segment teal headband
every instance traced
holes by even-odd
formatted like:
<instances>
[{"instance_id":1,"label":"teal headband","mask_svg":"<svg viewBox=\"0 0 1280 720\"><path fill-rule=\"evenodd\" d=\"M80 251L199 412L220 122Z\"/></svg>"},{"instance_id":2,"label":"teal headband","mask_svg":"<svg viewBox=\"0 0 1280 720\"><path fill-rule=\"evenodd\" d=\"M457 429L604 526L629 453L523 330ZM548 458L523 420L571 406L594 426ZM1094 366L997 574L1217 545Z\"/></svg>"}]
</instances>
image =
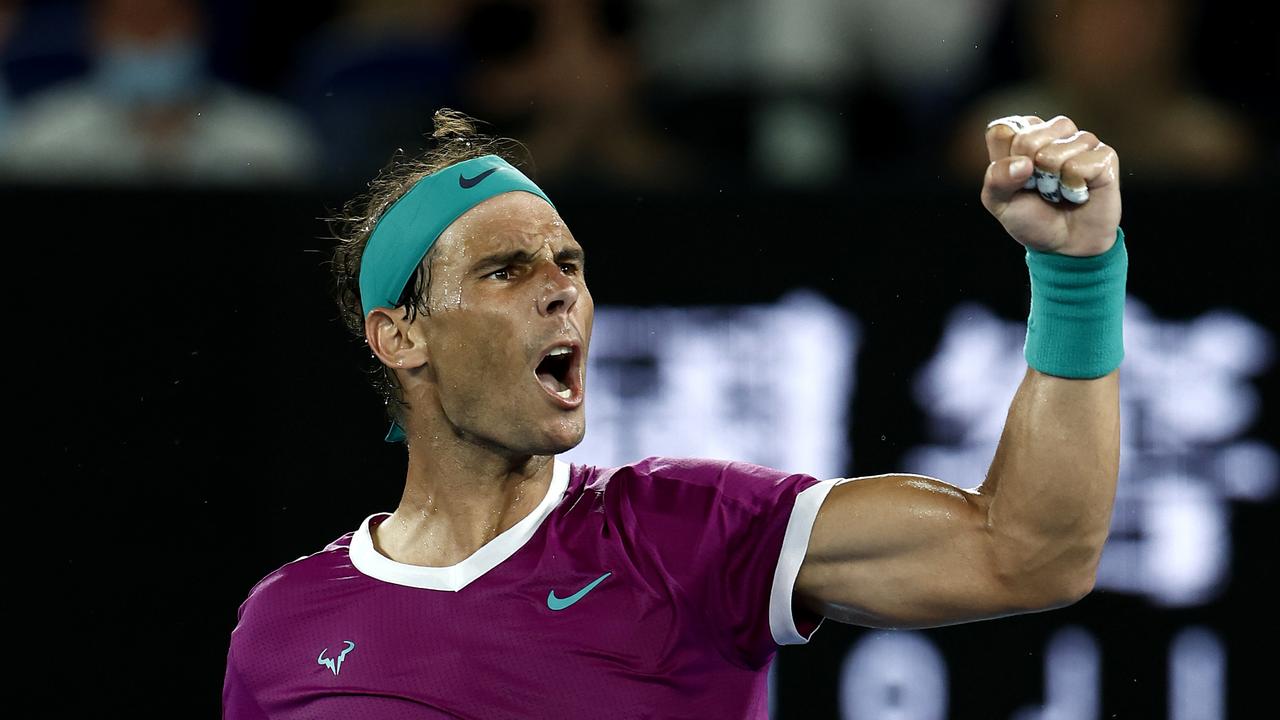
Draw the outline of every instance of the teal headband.
<instances>
[{"instance_id":1,"label":"teal headband","mask_svg":"<svg viewBox=\"0 0 1280 720\"><path fill-rule=\"evenodd\" d=\"M376 307L395 307L408 281L441 233L461 215L488 198L508 192L523 191L539 196L555 209L553 204L543 191L517 169L496 155L486 155L451 165L421 179L383 214L374 229L362 255L359 284L365 318ZM405 441L404 430L394 420L385 439L388 443Z\"/></svg>"}]
</instances>

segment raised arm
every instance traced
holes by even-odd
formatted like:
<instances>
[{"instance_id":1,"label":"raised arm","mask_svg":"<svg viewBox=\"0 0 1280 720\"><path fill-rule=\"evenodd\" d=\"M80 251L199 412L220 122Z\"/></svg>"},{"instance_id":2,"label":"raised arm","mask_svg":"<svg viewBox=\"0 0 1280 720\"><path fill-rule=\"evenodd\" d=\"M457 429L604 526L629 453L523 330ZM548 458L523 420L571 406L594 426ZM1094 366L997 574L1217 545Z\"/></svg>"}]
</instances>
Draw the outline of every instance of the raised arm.
<instances>
[{"instance_id":1,"label":"raised arm","mask_svg":"<svg viewBox=\"0 0 1280 720\"><path fill-rule=\"evenodd\" d=\"M835 486L819 510L794 590L794 602L838 621L878 627L928 627L1054 608L1075 602L1091 590L1110 522L1119 468L1120 425L1119 404L1120 321L1127 256L1119 230L1120 200L1116 152L1061 115L1047 123L1029 116L993 123L986 134L990 160L982 192L983 204L1026 249L1032 274L1032 302L1026 351L1029 368L1013 400L989 473L977 488L967 489L922 475L891 474L861 478ZM1036 193L1020 192L1033 170L1014 163L1033 158L1035 169L1053 174L1050 196L1060 180L1063 194L1079 199L1087 186L1087 203L1048 202Z\"/></svg>"}]
</instances>

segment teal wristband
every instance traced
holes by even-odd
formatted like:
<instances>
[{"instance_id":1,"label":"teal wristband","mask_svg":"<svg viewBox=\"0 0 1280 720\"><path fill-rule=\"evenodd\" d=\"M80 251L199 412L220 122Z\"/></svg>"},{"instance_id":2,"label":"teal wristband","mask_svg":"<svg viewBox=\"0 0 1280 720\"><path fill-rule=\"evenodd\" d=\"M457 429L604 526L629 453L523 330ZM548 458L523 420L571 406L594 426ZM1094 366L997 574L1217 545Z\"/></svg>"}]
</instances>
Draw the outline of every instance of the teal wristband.
<instances>
[{"instance_id":1,"label":"teal wristband","mask_svg":"<svg viewBox=\"0 0 1280 720\"><path fill-rule=\"evenodd\" d=\"M1045 374L1069 378L1085 379L1105 376L1118 367L1124 356L1122 327L1128 260L1123 231L1117 228L1116 241L1108 251L1097 256L1079 257L1037 251L1027 247L1026 260L1031 280L1031 301L1024 355L1029 366Z\"/></svg>"}]
</instances>

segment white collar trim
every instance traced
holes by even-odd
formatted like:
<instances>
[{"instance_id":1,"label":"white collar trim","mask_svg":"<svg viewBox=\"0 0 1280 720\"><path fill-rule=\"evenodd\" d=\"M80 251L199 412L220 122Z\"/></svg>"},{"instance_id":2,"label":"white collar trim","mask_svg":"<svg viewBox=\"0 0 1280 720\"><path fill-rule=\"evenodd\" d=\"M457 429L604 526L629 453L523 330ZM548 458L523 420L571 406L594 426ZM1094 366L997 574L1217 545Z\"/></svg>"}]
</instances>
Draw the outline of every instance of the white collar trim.
<instances>
[{"instance_id":1,"label":"white collar trim","mask_svg":"<svg viewBox=\"0 0 1280 720\"><path fill-rule=\"evenodd\" d=\"M376 579L403 586L457 592L507 559L523 546L561 500L568 487L570 465L554 458L553 472L547 493L540 504L526 517L478 549L470 556L455 565L444 567L427 567L397 562L382 554L374 547L369 524L372 518L390 513L375 513L366 518L350 540L349 553L352 564L361 572Z\"/></svg>"}]
</instances>

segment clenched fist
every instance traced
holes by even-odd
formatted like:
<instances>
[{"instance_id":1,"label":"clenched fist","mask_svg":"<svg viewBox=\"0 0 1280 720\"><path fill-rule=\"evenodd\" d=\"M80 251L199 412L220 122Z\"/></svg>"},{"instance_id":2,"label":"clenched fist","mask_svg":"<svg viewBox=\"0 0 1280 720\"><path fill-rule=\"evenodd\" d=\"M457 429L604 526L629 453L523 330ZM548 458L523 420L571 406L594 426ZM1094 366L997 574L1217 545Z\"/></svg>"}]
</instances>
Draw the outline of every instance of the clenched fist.
<instances>
[{"instance_id":1,"label":"clenched fist","mask_svg":"<svg viewBox=\"0 0 1280 720\"><path fill-rule=\"evenodd\" d=\"M985 175L981 196L982 203L1001 223L1009 234L1021 244L1036 250L1074 256L1090 256L1104 254L1114 244L1121 215L1119 160L1115 150L1102 142L1091 132L1079 130L1071 119L1060 115L1046 122L1035 116L1012 116L995 120L987 127L986 140L990 163ZM1062 196L1085 202L1051 202L1036 192L1023 192L1034 169L1058 179Z\"/></svg>"}]
</instances>

